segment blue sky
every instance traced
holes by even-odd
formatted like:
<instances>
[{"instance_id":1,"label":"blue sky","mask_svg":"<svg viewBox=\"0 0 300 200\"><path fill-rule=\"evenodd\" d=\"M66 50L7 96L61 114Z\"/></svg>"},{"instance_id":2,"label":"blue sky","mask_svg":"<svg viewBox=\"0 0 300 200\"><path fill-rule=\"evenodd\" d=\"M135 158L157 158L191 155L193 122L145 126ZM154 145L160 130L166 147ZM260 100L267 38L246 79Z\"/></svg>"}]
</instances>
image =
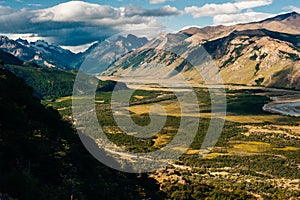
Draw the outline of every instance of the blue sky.
<instances>
[{"instance_id":1,"label":"blue sky","mask_svg":"<svg viewBox=\"0 0 300 200\"><path fill-rule=\"evenodd\" d=\"M171 31L177 31L185 27L194 26L204 27L210 25L227 25L257 21L283 13L293 11L300 12L300 0L91 0L77 1L55 0L48 1L44 0L0 0L0 34L4 34L14 38L20 37L30 40L42 39L68 47L87 45L93 42L110 36L116 33L129 30L134 34L152 37L156 34L164 30Z\"/></svg>"}]
</instances>

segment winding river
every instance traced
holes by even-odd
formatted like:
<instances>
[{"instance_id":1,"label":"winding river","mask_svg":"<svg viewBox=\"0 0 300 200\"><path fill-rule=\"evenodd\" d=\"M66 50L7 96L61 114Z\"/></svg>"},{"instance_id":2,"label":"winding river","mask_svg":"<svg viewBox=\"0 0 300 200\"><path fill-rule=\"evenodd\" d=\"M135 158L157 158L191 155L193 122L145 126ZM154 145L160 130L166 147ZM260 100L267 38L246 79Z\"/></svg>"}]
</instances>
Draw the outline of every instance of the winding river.
<instances>
[{"instance_id":1,"label":"winding river","mask_svg":"<svg viewBox=\"0 0 300 200\"><path fill-rule=\"evenodd\" d=\"M263 90L274 92L281 92L285 95L281 95L270 97L272 101L272 102L269 103L263 106L263 110L269 112L274 113L291 116L298 117L300 117L300 92L298 91L283 90L277 89L270 89L266 88Z\"/></svg>"},{"instance_id":2,"label":"winding river","mask_svg":"<svg viewBox=\"0 0 300 200\"><path fill-rule=\"evenodd\" d=\"M262 109L267 112L280 114L289 116L300 117L300 91L288 90L284 89L268 88L262 87L240 86L232 86L234 85L228 86L227 84L226 88L239 90L240 89L256 90L257 89L265 91L263 95L268 97L273 101L264 105ZM126 79L122 78L122 82L126 83L128 87L132 89L155 90L165 90L161 88L151 85L146 85L142 84L143 86L142 88L140 84L145 82L145 80L125 78ZM118 78L110 77L102 77L102 80L119 80ZM191 91L188 89L179 88L179 90L183 92L184 91ZM196 87L208 87L201 85L193 85ZM171 81L165 80L160 80L168 83ZM146 79L146 83L150 82ZM210 87L214 87L212 84ZM217 84L215 87L219 87Z\"/></svg>"}]
</instances>

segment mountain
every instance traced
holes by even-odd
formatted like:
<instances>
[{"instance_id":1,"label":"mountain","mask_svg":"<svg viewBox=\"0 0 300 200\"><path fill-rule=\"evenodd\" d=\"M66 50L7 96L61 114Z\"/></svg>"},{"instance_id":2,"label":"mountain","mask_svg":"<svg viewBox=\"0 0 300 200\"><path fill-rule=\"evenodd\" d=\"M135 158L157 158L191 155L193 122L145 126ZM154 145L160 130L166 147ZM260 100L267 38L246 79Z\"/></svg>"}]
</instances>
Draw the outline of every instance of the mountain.
<instances>
[{"instance_id":1,"label":"mountain","mask_svg":"<svg viewBox=\"0 0 300 200\"><path fill-rule=\"evenodd\" d=\"M82 144L78 136L76 131L72 129L71 125L61 119L59 113L51 108L45 108L32 94L32 89L25 85L23 81L7 70L0 68L0 153L0 199L16 199L33 200L37 199L41 200L46 199L121 199L126 196L131 199L161 199L158 193L159 189L156 182L152 179L144 176L130 175L116 171L102 164L92 157ZM96 145L91 139L90 141L91 145Z\"/></svg>"},{"instance_id":2,"label":"mountain","mask_svg":"<svg viewBox=\"0 0 300 200\"><path fill-rule=\"evenodd\" d=\"M3 64L19 65L22 65L23 63L24 62L14 56L8 53L1 50L0 51L0 60L2 63Z\"/></svg>"},{"instance_id":3,"label":"mountain","mask_svg":"<svg viewBox=\"0 0 300 200\"><path fill-rule=\"evenodd\" d=\"M93 45L87 50L84 52L79 54L79 58L71 65L78 70L83 62L84 64L83 67L88 67L88 72L93 74L102 72L113 62L122 56L127 54L145 45L149 41L144 37L140 38L134 35L130 34L126 36L118 36L117 38L113 38L109 40L106 40L102 42L99 42ZM84 59L88 58L86 63L84 63Z\"/></svg>"},{"instance_id":4,"label":"mountain","mask_svg":"<svg viewBox=\"0 0 300 200\"><path fill-rule=\"evenodd\" d=\"M6 52L10 53L18 58L23 61L33 61L39 65L44 67L51 68L70 69L69 66L72 61L77 58L76 54L75 54L68 50L66 50L58 46L53 44L49 44L45 41L39 40L35 42L29 42L25 40L20 39L16 40L12 40L4 36L0 36L0 49Z\"/></svg>"},{"instance_id":5,"label":"mountain","mask_svg":"<svg viewBox=\"0 0 300 200\"><path fill-rule=\"evenodd\" d=\"M300 68L300 48L299 44L300 40L300 35L291 35L283 33L273 32L264 29L260 30L250 30L238 32L234 32L227 37L217 40L208 42L203 46L212 56L216 64L219 66L221 74L225 83L233 84L258 85L280 87L294 89L300 89L299 77L298 71ZM278 81L278 77L279 75L282 79L280 83Z\"/></svg>"},{"instance_id":6,"label":"mountain","mask_svg":"<svg viewBox=\"0 0 300 200\"><path fill-rule=\"evenodd\" d=\"M157 77L157 71L161 72L161 78L177 78L177 73L167 72L163 69L167 67L180 72L189 80L195 83L203 83L203 78L197 75L192 64L201 65L210 58L217 66L223 78L225 84L233 84L256 85L278 87L296 89L300 89L299 73L300 65L300 31L299 26L300 15L294 12L288 14L280 15L257 23L241 24L233 26L224 26L206 27L201 29L197 28L190 28L179 32L175 34L167 34L158 36L137 50L126 55L119 59L108 68L103 74L111 76L130 76L134 77L143 76L148 76ZM205 67L205 73L214 73L211 68ZM208 54L202 52L204 48Z\"/></svg>"},{"instance_id":7,"label":"mountain","mask_svg":"<svg viewBox=\"0 0 300 200\"><path fill-rule=\"evenodd\" d=\"M56 67L62 69L70 69L69 64L77 57L76 54L75 54L68 50L66 50L56 45L52 44L51 45L46 42L46 41L39 40L35 42L30 42L29 45L30 48L35 50L36 54L34 55L33 60L38 64L42 66L45 66L49 68L53 68Z\"/></svg>"},{"instance_id":8,"label":"mountain","mask_svg":"<svg viewBox=\"0 0 300 200\"><path fill-rule=\"evenodd\" d=\"M83 63L87 56L92 56L97 57L96 62L100 62L101 67L107 65L121 56L127 53L139 48L149 41L145 38L139 38L133 35L129 34L127 37L120 36L109 41L108 40L101 42L96 43L89 48L85 52L76 54L68 50L64 49L57 45L53 44L49 44L48 42L41 40L34 42L30 42L22 39L12 40L5 36L0 36L0 49L15 56L21 60L25 62L32 61L41 66L48 68L56 68L60 69L67 70L79 69L82 63Z\"/></svg>"},{"instance_id":9,"label":"mountain","mask_svg":"<svg viewBox=\"0 0 300 200\"><path fill-rule=\"evenodd\" d=\"M299 30L300 22L300 14L295 12L284 14L275 17L266 19L262 21L245 24L239 24L231 26L211 26L200 28L193 27L179 31L181 32L178 32L192 37L192 39L200 43L209 40L213 40L225 37L234 31L242 31L249 30L264 29L276 32L298 35L300 34L300 28Z\"/></svg>"},{"instance_id":10,"label":"mountain","mask_svg":"<svg viewBox=\"0 0 300 200\"><path fill-rule=\"evenodd\" d=\"M77 71L66 71L53 68L50 69L37 66L31 63L26 63L23 65L6 65L2 67L14 73L18 77L23 79L27 85L33 88L34 94L37 98L42 99L55 99L66 96L71 96L73 92L73 88L75 79L76 79ZM97 91L101 91L106 92L114 90L118 82L108 80L104 81L98 80L98 86ZM123 83L118 83L118 90L128 90L127 86Z\"/></svg>"},{"instance_id":11,"label":"mountain","mask_svg":"<svg viewBox=\"0 0 300 200\"><path fill-rule=\"evenodd\" d=\"M23 65L5 65L4 68L14 73L18 77L23 79L28 86L32 87L34 91L34 95L40 99L55 99L60 97L72 95L74 81L76 77L76 71L65 71L54 68L48 69L50 68L45 68L37 66L31 63L26 63Z\"/></svg>"},{"instance_id":12,"label":"mountain","mask_svg":"<svg viewBox=\"0 0 300 200\"><path fill-rule=\"evenodd\" d=\"M74 82L76 78L77 72L76 70L63 70L55 68L49 68L41 67L34 62L30 61L25 63L13 55L4 51L0 50L0 64L1 68L8 70L13 73L18 77L24 80L27 85L33 88L34 95L40 99L54 99L65 96L72 96L73 90ZM115 89L117 82L113 81L104 81L98 80L98 91L111 91ZM124 90L128 89L125 83L118 83L119 90ZM96 78L92 77L93 78L96 80Z\"/></svg>"}]
</instances>

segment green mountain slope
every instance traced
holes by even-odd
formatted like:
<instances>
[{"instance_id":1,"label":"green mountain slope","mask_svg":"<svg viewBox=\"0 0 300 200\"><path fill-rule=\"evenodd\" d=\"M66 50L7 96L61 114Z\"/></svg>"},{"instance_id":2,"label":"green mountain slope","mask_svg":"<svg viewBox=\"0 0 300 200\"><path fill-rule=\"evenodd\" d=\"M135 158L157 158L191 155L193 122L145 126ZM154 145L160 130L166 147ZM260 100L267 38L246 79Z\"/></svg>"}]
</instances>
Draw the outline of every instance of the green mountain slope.
<instances>
[{"instance_id":1,"label":"green mountain slope","mask_svg":"<svg viewBox=\"0 0 300 200\"><path fill-rule=\"evenodd\" d=\"M73 72L68 72L60 70L54 69L41 68L36 66L30 65L21 66L19 65L5 65L6 69L12 72L17 76L25 80L26 84L30 86L34 89L34 93L37 97L42 99L55 98L63 96L68 96L72 94L73 89L73 85L75 78L76 74Z\"/></svg>"},{"instance_id":2,"label":"green mountain slope","mask_svg":"<svg viewBox=\"0 0 300 200\"><path fill-rule=\"evenodd\" d=\"M40 99L54 99L65 96L71 96L73 91L73 87L77 72L78 71L66 71L53 68L46 68L40 67L33 63L26 63L23 65L5 65L4 68L12 72L17 76L24 79L25 83L31 87L32 87L34 91L34 95ZM118 82L112 81L99 81L98 91L112 91L117 83ZM122 89L127 89L126 85L122 83Z\"/></svg>"}]
</instances>

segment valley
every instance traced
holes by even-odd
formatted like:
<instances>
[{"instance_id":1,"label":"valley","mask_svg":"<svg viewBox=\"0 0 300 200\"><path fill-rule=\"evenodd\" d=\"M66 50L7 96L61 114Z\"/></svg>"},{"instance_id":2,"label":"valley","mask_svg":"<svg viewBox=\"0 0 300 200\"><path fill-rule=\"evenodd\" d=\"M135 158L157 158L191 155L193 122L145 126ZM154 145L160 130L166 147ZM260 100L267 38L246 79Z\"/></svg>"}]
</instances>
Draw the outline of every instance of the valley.
<instances>
[{"instance_id":1,"label":"valley","mask_svg":"<svg viewBox=\"0 0 300 200\"><path fill-rule=\"evenodd\" d=\"M226 90L227 96L227 112L225 125L221 135L215 147L208 152L201 152L200 148L207 129L211 116L208 90L203 87L194 87L199 99L200 113L191 117L200 117L199 130L190 148L174 163L165 168L150 173L149 177L156 179L159 183L161 190L165 192L168 198L200 198L196 195L212 199L224 197L254 199L267 199L271 198L284 199L298 197L300 191L299 187L300 179L299 175L300 151L300 122L299 118L271 113L263 111L263 106L271 102L270 98L280 94L283 98L287 95L297 95L298 91L285 91L267 88L228 86ZM156 103L164 107L168 116L167 121L163 129L152 137L142 140L131 136L123 132L113 119L110 106L110 98L111 92L105 93L97 93L95 100L98 120L108 138L116 144L129 151L138 152L151 152L168 144L176 134L178 127L178 122L182 116L177 100L172 98L172 93L156 84L152 85L147 84L142 90L136 90L131 99L129 110L135 123L141 125L149 123L149 108ZM59 110L61 114L67 118L71 116L71 98L64 98L53 102L44 102ZM116 151L112 152L113 146L109 151L125 160L139 159ZM142 84L138 84L136 80L133 84L128 83L129 89L138 89ZM151 111L158 115L162 112L155 109ZM183 88L177 88L183 93L188 92Z\"/></svg>"},{"instance_id":2,"label":"valley","mask_svg":"<svg viewBox=\"0 0 300 200\"><path fill-rule=\"evenodd\" d=\"M87 3L83 1L73 1L35 12L28 12L27 15L44 13L29 23L42 23L52 16L54 21L42 30L47 30L58 23L57 31L63 27L65 12L55 15L64 6L74 6L74 12L83 14L86 18L79 21L69 12L72 19L66 26L76 25L76 37L67 38L69 29L64 29L60 39L68 43L77 38L76 44L82 40L90 42L81 45L90 47L83 51L75 53L53 42L55 37L42 37L35 42L23 39L12 39L6 36L0 36L0 200L21 199L68 199L73 200L88 199L172 199L176 200L271 199L295 200L300 198L300 35L299 25L300 14L296 12L284 13L250 23L201 27L189 27L167 33L155 30L155 36L146 38L144 34L130 34L127 29L140 23L128 26L120 25L138 19L146 26L159 25L158 21L149 24L142 22L174 14L178 17L197 7L191 7L180 12L174 7L168 6L148 10L133 6L116 8ZM111 21L91 15L99 12L112 17L112 21L121 16L122 23L116 23L118 28L109 28ZM80 13L82 6L89 6L86 12ZM92 29L93 33L89 41L85 38ZM122 29L126 29L125 33L112 35ZM93 21L92 25L85 27L87 21ZM237 0L233 5L245 4ZM100 34L100 30L107 31L107 35ZM97 23L106 23L100 29ZM0 13L7 8L0 6ZM29 38L39 36L32 33ZM150 4L159 4L151 0ZM49 38L50 43L42 39Z\"/></svg>"}]
</instances>

